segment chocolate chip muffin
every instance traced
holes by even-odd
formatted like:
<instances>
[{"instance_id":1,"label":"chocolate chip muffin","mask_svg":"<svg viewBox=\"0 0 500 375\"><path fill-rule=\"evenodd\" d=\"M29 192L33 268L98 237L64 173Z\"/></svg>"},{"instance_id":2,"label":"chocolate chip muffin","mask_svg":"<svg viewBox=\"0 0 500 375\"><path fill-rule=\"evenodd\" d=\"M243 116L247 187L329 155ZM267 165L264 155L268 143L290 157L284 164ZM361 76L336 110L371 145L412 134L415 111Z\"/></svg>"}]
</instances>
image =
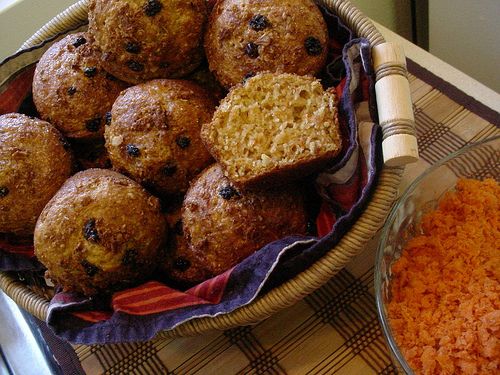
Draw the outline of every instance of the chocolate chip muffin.
<instances>
[{"instance_id":1,"label":"chocolate chip muffin","mask_svg":"<svg viewBox=\"0 0 500 375\"><path fill-rule=\"evenodd\" d=\"M168 284L181 289L185 289L194 286L214 276L194 254L192 249L188 244L184 235L181 218L181 208L180 206L172 212L167 214L166 218L169 229L169 242L163 255L159 262L160 266L160 276L165 279Z\"/></svg>"},{"instance_id":2,"label":"chocolate chip muffin","mask_svg":"<svg viewBox=\"0 0 500 375\"><path fill-rule=\"evenodd\" d=\"M159 252L166 239L166 224L158 200L133 180L116 172L103 169L89 169L77 173L65 182L61 188L45 207L37 222L34 235L35 256L47 267L46 275L69 292L80 292L87 295L117 290L149 277L156 266Z\"/></svg>"},{"instance_id":3,"label":"chocolate chip muffin","mask_svg":"<svg viewBox=\"0 0 500 375\"><path fill-rule=\"evenodd\" d=\"M23 236L33 235L36 221L43 208L74 170L72 155L67 142L60 132L47 122L16 113L0 115L0 232Z\"/></svg>"},{"instance_id":4,"label":"chocolate chip muffin","mask_svg":"<svg viewBox=\"0 0 500 375\"><path fill-rule=\"evenodd\" d=\"M190 1L178 0L92 0L89 4L89 32L94 36L96 44L102 53L104 68L114 75L125 81L135 84L156 78L178 78L194 70L200 63L204 57L203 48L203 36L205 31L208 9L206 0L194 0Z\"/></svg>"},{"instance_id":5,"label":"chocolate chip muffin","mask_svg":"<svg viewBox=\"0 0 500 375\"><path fill-rule=\"evenodd\" d=\"M106 119L106 113L110 111L112 104L120 92L129 85L108 73L101 67L99 53L91 46L89 34L83 33L75 33L67 36L50 47L40 59L36 67L33 80L33 100L40 117L57 127L65 137L77 139L89 139L102 138Z\"/></svg>"},{"instance_id":6,"label":"chocolate chip muffin","mask_svg":"<svg viewBox=\"0 0 500 375\"><path fill-rule=\"evenodd\" d=\"M251 192L237 188L224 174L220 164L216 163L204 170L193 183L186 194L183 204L181 217L184 234L196 257L215 275L220 274L238 263L269 243L291 234L307 234L307 211L303 192L296 185L284 187L279 189L256 192Z\"/></svg>"},{"instance_id":7,"label":"chocolate chip muffin","mask_svg":"<svg viewBox=\"0 0 500 375\"><path fill-rule=\"evenodd\" d=\"M206 54L210 68L221 84L227 89L241 82L248 77L263 71L295 73L301 75L318 75L323 69L326 63L328 48L328 32L326 23L317 5L311 0L218 0L210 14L204 42Z\"/></svg>"},{"instance_id":8,"label":"chocolate chip muffin","mask_svg":"<svg viewBox=\"0 0 500 375\"><path fill-rule=\"evenodd\" d=\"M213 161L212 157L203 144L200 137L201 124L210 121L217 103L208 92L195 83L186 80L158 79L131 87L123 91L112 106L111 121L105 130L106 147L114 169L129 176L145 186L156 194L178 194L186 191L192 178Z\"/></svg>"},{"instance_id":9,"label":"chocolate chip muffin","mask_svg":"<svg viewBox=\"0 0 500 375\"><path fill-rule=\"evenodd\" d=\"M337 99L334 89L324 90L320 82L312 77L286 73L261 73L234 87L221 102L215 113L211 122L203 125L201 136L207 147L217 161L222 164L228 177L239 186L250 189L258 189L276 186L317 172L328 165L342 149L342 143L338 120Z\"/></svg>"}]
</instances>

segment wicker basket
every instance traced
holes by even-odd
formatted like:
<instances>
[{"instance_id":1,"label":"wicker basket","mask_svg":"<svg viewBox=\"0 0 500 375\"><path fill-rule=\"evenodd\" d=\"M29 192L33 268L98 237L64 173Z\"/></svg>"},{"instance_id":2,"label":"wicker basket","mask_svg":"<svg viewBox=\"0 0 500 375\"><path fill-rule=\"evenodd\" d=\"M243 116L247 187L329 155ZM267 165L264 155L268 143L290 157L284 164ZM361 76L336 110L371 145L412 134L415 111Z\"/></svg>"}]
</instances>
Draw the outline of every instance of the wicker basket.
<instances>
[{"instance_id":1,"label":"wicker basket","mask_svg":"<svg viewBox=\"0 0 500 375\"><path fill-rule=\"evenodd\" d=\"M380 123L383 130L383 152L385 164L382 170L374 193L364 212L353 226L334 248L305 271L247 305L226 314L222 314L212 318L197 318L186 322L171 330L159 332L155 338L187 337L259 322L276 312L295 303L323 285L350 261L367 243L376 233L382 225L397 194L405 164L415 161L418 157L413 114L404 54L399 46L385 42L382 36L368 18L346 0L319 0L321 4L334 13L359 36L368 39L372 47L376 77L376 91ZM40 319L45 321L48 311L49 301L42 291L36 291L26 286L11 273L0 271L0 288L20 306ZM87 20L87 0L81 0L53 19L24 43L21 49L29 48L68 29L76 26Z\"/></svg>"}]
</instances>

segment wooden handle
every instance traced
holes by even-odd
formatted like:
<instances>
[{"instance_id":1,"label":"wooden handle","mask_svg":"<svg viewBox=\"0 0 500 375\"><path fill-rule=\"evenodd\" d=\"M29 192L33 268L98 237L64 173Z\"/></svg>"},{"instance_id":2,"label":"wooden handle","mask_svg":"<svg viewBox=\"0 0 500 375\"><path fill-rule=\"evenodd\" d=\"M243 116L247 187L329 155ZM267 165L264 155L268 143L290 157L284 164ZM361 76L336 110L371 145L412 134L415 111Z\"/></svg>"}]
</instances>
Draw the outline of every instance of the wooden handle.
<instances>
[{"instance_id":1,"label":"wooden handle","mask_svg":"<svg viewBox=\"0 0 500 375\"><path fill-rule=\"evenodd\" d=\"M383 132L383 139L382 143L384 163L389 166L401 166L418 161L418 148L409 82L407 76L405 55L401 46L393 43L384 43L373 47L373 61L376 77L375 87L379 119Z\"/></svg>"}]
</instances>

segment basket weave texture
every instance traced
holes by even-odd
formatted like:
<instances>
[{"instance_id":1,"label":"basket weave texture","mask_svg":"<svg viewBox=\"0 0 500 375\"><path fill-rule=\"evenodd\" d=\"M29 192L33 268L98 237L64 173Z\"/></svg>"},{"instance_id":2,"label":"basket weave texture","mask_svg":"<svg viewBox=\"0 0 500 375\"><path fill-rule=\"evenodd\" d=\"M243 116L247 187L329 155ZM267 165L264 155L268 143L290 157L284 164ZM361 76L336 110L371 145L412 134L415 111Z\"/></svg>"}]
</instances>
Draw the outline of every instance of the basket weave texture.
<instances>
[{"instance_id":1,"label":"basket weave texture","mask_svg":"<svg viewBox=\"0 0 500 375\"><path fill-rule=\"evenodd\" d=\"M374 193L364 212L353 226L334 248L305 271L263 295L251 303L226 314L222 314L212 318L197 318L186 322L170 330L158 332L156 338L186 337L257 323L282 309L292 305L323 285L358 254L382 225L397 194L404 166L393 167L385 166L382 170ZM367 39L373 47L384 44L384 39L369 19L346 0L320 0L319 3L332 12L338 15L341 20L359 36ZM49 305L49 301L46 297L21 283L12 273L0 272L0 288L20 306L43 321L46 319ZM53 19L22 45L21 49L26 49L54 36L87 20L87 0L80 0ZM398 126L393 126L392 129L383 129L385 133L397 133ZM401 74L399 65L397 74ZM383 74L387 74L386 68Z\"/></svg>"}]
</instances>

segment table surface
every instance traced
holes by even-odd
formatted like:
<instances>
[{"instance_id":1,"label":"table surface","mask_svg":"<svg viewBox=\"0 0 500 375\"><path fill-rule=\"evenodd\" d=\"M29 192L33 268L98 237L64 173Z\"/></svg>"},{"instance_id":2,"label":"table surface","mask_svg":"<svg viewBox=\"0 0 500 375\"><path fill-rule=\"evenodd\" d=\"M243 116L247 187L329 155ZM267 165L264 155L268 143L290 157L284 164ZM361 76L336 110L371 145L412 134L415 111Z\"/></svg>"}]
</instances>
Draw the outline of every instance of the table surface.
<instances>
[{"instance_id":1,"label":"table surface","mask_svg":"<svg viewBox=\"0 0 500 375\"><path fill-rule=\"evenodd\" d=\"M145 342L98 345L68 345L47 333L46 337L56 357L68 374L293 374L397 374L390 360L377 316L373 291L373 265L378 236L376 236L359 255L325 285L294 305L279 312L259 324L191 338L156 340ZM420 160L406 167L400 191L404 191L418 175L444 156L468 143L500 134L500 95L380 25L376 25L386 39L402 45L408 58L408 70L420 152Z\"/></svg>"}]
</instances>

